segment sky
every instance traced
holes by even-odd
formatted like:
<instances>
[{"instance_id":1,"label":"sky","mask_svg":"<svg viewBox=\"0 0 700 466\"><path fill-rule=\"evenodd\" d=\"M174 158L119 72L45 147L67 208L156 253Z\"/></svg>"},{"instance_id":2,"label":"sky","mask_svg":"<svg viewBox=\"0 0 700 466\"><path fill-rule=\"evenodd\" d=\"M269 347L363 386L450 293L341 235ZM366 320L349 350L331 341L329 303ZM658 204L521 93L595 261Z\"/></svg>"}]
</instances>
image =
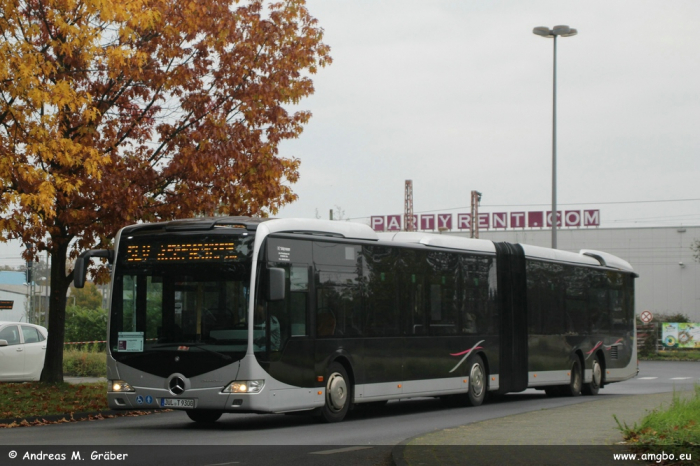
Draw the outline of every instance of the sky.
<instances>
[{"instance_id":1,"label":"sky","mask_svg":"<svg viewBox=\"0 0 700 466\"><path fill-rule=\"evenodd\" d=\"M700 225L700 33L696 30L700 17L700 3L695 0L533 1L499 0L307 0L307 8L325 30L324 42L330 46L333 63L313 76L315 93L296 107L314 114L300 138L282 143L279 155L301 159L300 179L293 187L299 201L283 208L276 217L327 218L332 208L345 219L368 223L370 216L403 213L405 179L413 179L414 213L468 213L472 189L482 192L481 212L545 211L551 203L553 41L532 34L533 27L567 25L578 30L578 35L557 40L557 125L558 203L560 209L600 209L601 228ZM20 262L17 244L0 244L0 264Z\"/></svg>"},{"instance_id":2,"label":"sky","mask_svg":"<svg viewBox=\"0 0 700 466\"><path fill-rule=\"evenodd\" d=\"M323 28L334 62L314 76L316 93L299 105L314 115L299 139L282 144L280 155L301 159L300 181L293 186L300 199L279 212L278 217L328 217L330 208L344 212L344 218L367 222L371 215L402 214L405 179L414 180L414 212L468 212L471 190L482 192L481 212L546 210L551 198L553 41L532 34L533 27L565 24L578 30L578 36L557 39L557 125L558 203L561 209L600 209L602 227L700 224L700 130L700 34L695 30L700 16L698 1L506 1L308 0L307 7Z\"/></svg>"}]
</instances>

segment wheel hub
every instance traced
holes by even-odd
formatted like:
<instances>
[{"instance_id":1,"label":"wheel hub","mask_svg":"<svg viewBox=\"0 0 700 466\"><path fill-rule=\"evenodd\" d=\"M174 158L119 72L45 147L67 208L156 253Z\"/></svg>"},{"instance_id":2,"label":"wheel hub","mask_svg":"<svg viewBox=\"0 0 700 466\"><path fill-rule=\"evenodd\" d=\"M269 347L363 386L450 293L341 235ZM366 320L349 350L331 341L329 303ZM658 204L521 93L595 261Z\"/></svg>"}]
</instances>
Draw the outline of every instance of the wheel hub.
<instances>
[{"instance_id":1,"label":"wheel hub","mask_svg":"<svg viewBox=\"0 0 700 466\"><path fill-rule=\"evenodd\" d=\"M602 372L600 364L596 361L594 361L592 374L594 386L600 386L601 384L602 376Z\"/></svg>"},{"instance_id":2,"label":"wheel hub","mask_svg":"<svg viewBox=\"0 0 700 466\"><path fill-rule=\"evenodd\" d=\"M484 375L481 367L479 364L475 364L471 369L470 378L470 386L473 394L477 397L481 395L484 389Z\"/></svg>"},{"instance_id":3,"label":"wheel hub","mask_svg":"<svg viewBox=\"0 0 700 466\"><path fill-rule=\"evenodd\" d=\"M327 386L327 395L329 402L329 407L336 412L342 410L345 405L347 398L347 386L343 377L338 373L333 373L329 378Z\"/></svg>"}]
</instances>

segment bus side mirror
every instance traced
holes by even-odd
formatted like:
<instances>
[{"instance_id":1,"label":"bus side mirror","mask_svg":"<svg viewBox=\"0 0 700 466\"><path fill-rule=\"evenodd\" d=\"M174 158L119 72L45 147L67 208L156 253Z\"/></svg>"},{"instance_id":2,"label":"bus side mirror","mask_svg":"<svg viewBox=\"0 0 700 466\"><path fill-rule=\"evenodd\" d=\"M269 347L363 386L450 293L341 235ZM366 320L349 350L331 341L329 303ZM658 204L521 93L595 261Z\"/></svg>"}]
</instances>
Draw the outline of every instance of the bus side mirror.
<instances>
[{"instance_id":1,"label":"bus side mirror","mask_svg":"<svg viewBox=\"0 0 700 466\"><path fill-rule=\"evenodd\" d=\"M100 257L108 259L109 263L113 263L114 255L114 251L102 249L103 250L91 250L83 252L75 261L74 270L74 288L83 288L86 280L87 269L86 265L86 261L93 257Z\"/></svg>"},{"instance_id":2,"label":"bus side mirror","mask_svg":"<svg viewBox=\"0 0 700 466\"><path fill-rule=\"evenodd\" d=\"M283 300L285 297L285 270L281 268L268 268L269 275L268 278L268 292L267 301L274 301Z\"/></svg>"}]
</instances>

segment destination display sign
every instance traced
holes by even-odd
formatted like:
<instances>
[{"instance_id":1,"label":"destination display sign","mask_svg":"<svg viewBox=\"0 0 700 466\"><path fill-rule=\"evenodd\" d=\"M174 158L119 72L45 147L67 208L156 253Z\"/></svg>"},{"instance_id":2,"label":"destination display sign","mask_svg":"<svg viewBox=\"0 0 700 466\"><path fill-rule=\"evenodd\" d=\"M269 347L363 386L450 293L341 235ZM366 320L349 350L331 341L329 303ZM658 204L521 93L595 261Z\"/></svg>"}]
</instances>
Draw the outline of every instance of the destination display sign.
<instances>
[{"instance_id":1,"label":"destination display sign","mask_svg":"<svg viewBox=\"0 0 700 466\"><path fill-rule=\"evenodd\" d=\"M186 262L229 261L238 259L238 253L234 241L226 241L223 242L191 243L193 242L131 245L127 245L125 261L129 263L136 263L146 261L167 262Z\"/></svg>"},{"instance_id":2,"label":"destination display sign","mask_svg":"<svg viewBox=\"0 0 700 466\"><path fill-rule=\"evenodd\" d=\"M553 215L551 211L523 211L521 212L507 212L479 213L477 220L478 230L500 229L551 228ZM470 230L472 225L472 213L439 213L437 214L422 214L413 216L413 223L416 231L435 231ZM600 227L600 210L568 210L566 211L557 211L557 228ZM403 215L388 215L386 216L370 216L370 226L376 231L401 231L403 227Z\"/></svg>"},{"instance_id":3,"label":"destination display sign","mask_svg":"<svg viewBox=\"0 0 700 466\"><path fill-rule=\"evenodd\" d=\"M0 310L12 310L14 301L10 300L0 300Z\"/></svg>"}]
</instances>

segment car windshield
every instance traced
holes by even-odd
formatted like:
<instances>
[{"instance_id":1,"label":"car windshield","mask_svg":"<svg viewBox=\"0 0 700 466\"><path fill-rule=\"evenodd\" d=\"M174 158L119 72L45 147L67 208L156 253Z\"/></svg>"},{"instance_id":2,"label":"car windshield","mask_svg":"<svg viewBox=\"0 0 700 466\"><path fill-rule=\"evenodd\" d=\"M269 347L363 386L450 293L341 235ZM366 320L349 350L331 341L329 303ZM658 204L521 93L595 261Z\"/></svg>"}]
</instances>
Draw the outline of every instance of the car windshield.
<instances>
[{"instance_id":1,"label":"car windshield","mask_svg":"<svg viewBox=\"0 0 700 466\"><path fill-rule=\"evenodd\" d=\"M144 360L142 356L156 353L201 355L190 358L195 365L197 359L205 355L222 365L241 358L247 347L247 313L250 294L251 263L253 235L226 236L213 235L206 237L134 237L123 239L119 249L115 271L110 326L110 350L115 359L123 362Z\"/></svg>"}]
</instances>

